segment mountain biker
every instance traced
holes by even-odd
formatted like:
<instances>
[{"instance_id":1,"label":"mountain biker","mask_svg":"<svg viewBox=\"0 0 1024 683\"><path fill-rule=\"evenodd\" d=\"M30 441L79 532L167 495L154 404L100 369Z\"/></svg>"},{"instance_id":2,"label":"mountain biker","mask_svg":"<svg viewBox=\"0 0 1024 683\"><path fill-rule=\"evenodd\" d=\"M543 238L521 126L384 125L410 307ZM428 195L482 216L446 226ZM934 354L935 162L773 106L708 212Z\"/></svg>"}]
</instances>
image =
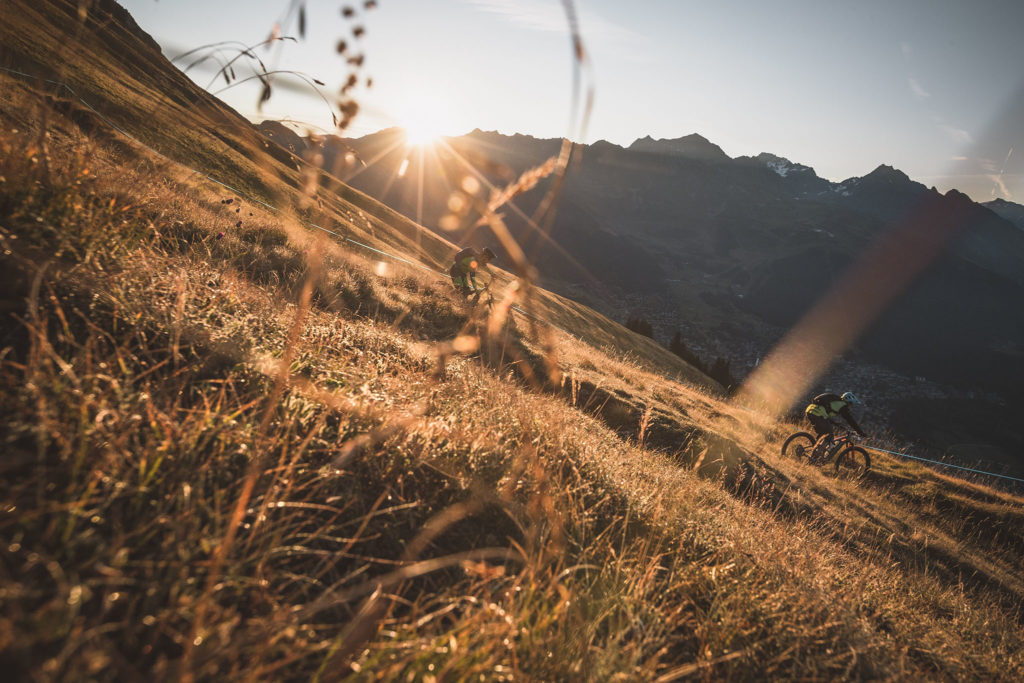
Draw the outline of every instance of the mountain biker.
<instances>
[{"instance_id":1,"label":"mountain biker","mask_svg":"<svg viewBox=\"0 0 1024 683\"><path fill-rule=\"evenodd\" d=\"M476 275L480 272L489 272L487 266L495 258L495 254L490 248L486 247L479 251L470 247L462 250L456 254L454 263L449 271L454 286L459 293L465 296L470 295L477 291Z\"/></svg>"},{"instance_id":2,"label":"mountain biker","mask_svg":"<svg viewBox=\"0 0 1024 683\"><path fill-rule=\"evenodd\" d=\"M827 440L832 438L835 426L833 420L840 416L862 437L866 435L855 420L850 410L850 405L863 405L859 398L852 392L847 391L840 396L834 393L824 393L815 397L805 410L805 415L815 431L818 438L815 445L816 452Z\"/></svg>"}]
</instances>

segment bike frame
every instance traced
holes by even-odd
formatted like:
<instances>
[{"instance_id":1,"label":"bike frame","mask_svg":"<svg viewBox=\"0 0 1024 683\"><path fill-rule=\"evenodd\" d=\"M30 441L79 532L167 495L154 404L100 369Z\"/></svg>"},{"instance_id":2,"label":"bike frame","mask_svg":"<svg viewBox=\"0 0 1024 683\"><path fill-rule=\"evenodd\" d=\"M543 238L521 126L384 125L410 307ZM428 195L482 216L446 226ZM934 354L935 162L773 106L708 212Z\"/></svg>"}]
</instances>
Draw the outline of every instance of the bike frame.
<instances>
[{"instance_id":1,"label":"bike frame","mask_svg":"<svg viewBox=\"0 0 1024 683\"><path fill-rule=\"evenodd\" d=\"M838 453L846 447L852 447L856 445L852 437L852 433L848 430L840 428L842 433L838 435L833 434L825 452L822 462L826 463L835 458Z\"/></svg>"}]
</instances>

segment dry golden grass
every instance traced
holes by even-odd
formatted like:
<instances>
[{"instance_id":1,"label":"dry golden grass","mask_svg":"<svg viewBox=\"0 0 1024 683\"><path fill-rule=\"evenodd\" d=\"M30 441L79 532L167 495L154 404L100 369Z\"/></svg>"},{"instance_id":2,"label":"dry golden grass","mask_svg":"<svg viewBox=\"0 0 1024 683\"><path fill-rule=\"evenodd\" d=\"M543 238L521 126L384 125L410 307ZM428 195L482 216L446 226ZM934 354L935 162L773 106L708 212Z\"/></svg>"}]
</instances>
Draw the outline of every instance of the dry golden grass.
<instances>
[{"instance_id":1,"label":"dry golden grass","mask_svg":"<svg viewBox=\"0 0 1024 683\"><path fill-rule=\"evenodd\" d=\"M451 295L444 279L417 268L379 261L304 226L302 220L323 221L375 246L438 266L448 252L440 238L417 239L418 227L349 192L324 198L322 207L304 213L300 185L275 184L281 213L242 201L201 177L83 122L72 104L40 99L18 82L0 76L0 238L5 318L0 345L0 449L0 661L15 677L30 680L240 679L467 680L896 679L1017 680L1023 677L1024 499L878 455L870 477L855 483L778 455L780 437L792 430L736 408L672 355L574 303L536 290L530 312L562 328L549 334L517 312L493 328ZM180 143L185 162L204 158L205 133ZM285 173L268 158L240 175L274 177ZM553 364L562 379L544 383Z\"/></svg>"}]
</instances>

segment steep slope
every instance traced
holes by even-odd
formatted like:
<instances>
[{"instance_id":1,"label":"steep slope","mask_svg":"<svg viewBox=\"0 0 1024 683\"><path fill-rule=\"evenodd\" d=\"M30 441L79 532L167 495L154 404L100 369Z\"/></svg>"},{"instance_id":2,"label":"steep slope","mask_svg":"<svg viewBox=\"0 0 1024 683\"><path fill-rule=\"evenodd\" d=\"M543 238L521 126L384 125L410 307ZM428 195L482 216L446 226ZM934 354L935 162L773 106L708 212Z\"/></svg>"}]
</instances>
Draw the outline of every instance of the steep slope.
<instances>
[{"instance_id":1,"label":"steep slope","mask_svg":"<svg viewBox=\"0 0 1024 683\"><path fill-rule=\"evenodd\" d=\"M505 209L509 224L519 239L532 245L545 284L621 320L638 314L649 319L662 340L683 329L689 343L707 357L727 355L741 373L767 354L784 331L802 316L858 259L897 234L905 236L908 253L921 252L936 231L929 224L953 214L961 218L942 254L864 333L842 367L825 382L855 382L857 391L872 397L877 419L884 422L904 399L937 400L933 388L921 393L918 377L925 377L944 399L985 396L991 410L1010 417L1005 405L1024 378L1024 309L1014 303L1024 298L1024 233L988 209L953 191L944 195L911 180L899 170L883 164L865 176L833 184L818 177L812 169L769 154L732 160L699 135L673 140L641 140L626 149L603 141L577 149L573 170L561 193L562 207L550 228L551 241L536 238L534 229L512 209ZM503 186L558 152L558 141L475 131L421 158L407 152L396 132L381 169L360 171L350 182L408 215L415 211L429 227L439 225L451 190L442 180L454 157L479 160L495 186ZM901 422L909 437L926 440L931 434L927 426ZM1006 457L1017 458L1024 441L1014 439L998 444ZM388 179L388 172L408 158L410 167L403 179ZM528 216L540 199L532 196L516 200ZM989 431L977 422L971 438L986 444ZM422 168L435 183L417 184ZM347 140L357 150L370 141ZM492 239L476 230L472 239ZM938 439L932 445L941 448L951 445Z\"/></svg>"},{"instance_id":2,"label":"steep slope","mask_svg":"<svg viewBox=\"0 0 1024 683\"><path fill-rule=\"evenodd\" d=\"M655 348L580 306L541 291L525 310L551 317L563 331L539 328L520 313L485 315L453 297L445 280L414 264L445 256L451 246L345 186L321 189L312 205L301 174L256 146L221 170L261 182L266 199L235 193L172 159L202 160L247 139L252 127L240 120L212 122L155 106L185 81L163 62L157 91L123 71L119 62L145 41L115 47L100 39L113 16L93 4L86 26L76 25L77 3L51 2L6 15L0 36L5 46L16 32L40 62L67 74L72 66L54 45L86 50L98 68L75 76L124 97L92 102L108 116L99 120L77 99L0 72L0 316L0 440L0 663L15 680L258 679L673 680L681 678L1021 678L1024 499L878 454L870 475L853 481L778 454L779 438L792 429L744 411L690 382L669 381ZM150 124L177 132L158 153L112 129L122 109L155 112ZM559 369L565 382L529 378L526 370ZM406 260L390 259L338 236L353 236Z\"/></svg>"},{"instance_id":3,"label":"steep slope","mask_svg":"<svg viewBox=\"0 0 1024 683\"><path fill-rule=\"evenodd\" d=\"M69 46L53 38L54 29L73 33L79 29L75 3L52 2L38 8L18 6L19 18L29 29L12 35L5 45L6 65L39 77L60 77L71 86L76 96L109 117L110 122L161 153L255 199L272 205L283 204L282 197L307 186L310 170L296 156L269 143L251 124L225 105L201 91L154 50L155 44L113 0L103 0L88 17L82 40ZM387 251L397 251L439 272L445 272L458 247L337 181L323 171L316 171L320 186L332 191L319 195L317 218L323 218L323 226L363 243ZM665 373L696 377L699 373L662 347L634 334L598 315L549 292L540 292L532 305L543 307L534 313L550 321L577 321L574 333L602 346L630 339L638 358ZM105 122L83 112L89 109L75 97L63 103L84 126L100 126ZM154 112L148 103L129 97L134 90L158 94L160 125L153 125ZM88 54L90 68L54 67L77 60L81 54ZM106 97L129 100L125 108L115 108ZM195 142L212 136L218 141L211 145ZM506 273L498 278L503 286L512 280ZM315 216L305 208L303 218Z\"/></svg>"}]
</instances>

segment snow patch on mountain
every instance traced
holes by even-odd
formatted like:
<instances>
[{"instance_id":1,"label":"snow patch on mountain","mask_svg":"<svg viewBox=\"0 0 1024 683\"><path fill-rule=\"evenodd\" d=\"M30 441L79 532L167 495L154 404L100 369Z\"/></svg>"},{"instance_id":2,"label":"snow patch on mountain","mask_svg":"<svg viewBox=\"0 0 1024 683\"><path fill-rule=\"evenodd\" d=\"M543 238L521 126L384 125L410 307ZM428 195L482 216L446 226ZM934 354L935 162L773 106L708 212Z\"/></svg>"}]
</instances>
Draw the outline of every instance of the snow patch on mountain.
<instances>
[{"instance_id":1,"label":"snow patch on mountain","mask_svg":"<svg viewBox=\"0 0 1024 683\"><path fill-rule=\"evenodd\" d=\"M849 197L856 188L860 184L861 178L850 178L833 187L833 192L834 192L843 196Z\"/></svg>"},{"instance_id":2,"label":"snow patch on mountain","mask_svg":"<svg viewBox=\"0 0 1024 683\"><path fill-rule=\"evenodd\" d=\"M772 160L767 162L766 166L782 177L786 177L792 169L792 167L785 159L781 159L777 160Z\"/></svg>"}]
</instances>

